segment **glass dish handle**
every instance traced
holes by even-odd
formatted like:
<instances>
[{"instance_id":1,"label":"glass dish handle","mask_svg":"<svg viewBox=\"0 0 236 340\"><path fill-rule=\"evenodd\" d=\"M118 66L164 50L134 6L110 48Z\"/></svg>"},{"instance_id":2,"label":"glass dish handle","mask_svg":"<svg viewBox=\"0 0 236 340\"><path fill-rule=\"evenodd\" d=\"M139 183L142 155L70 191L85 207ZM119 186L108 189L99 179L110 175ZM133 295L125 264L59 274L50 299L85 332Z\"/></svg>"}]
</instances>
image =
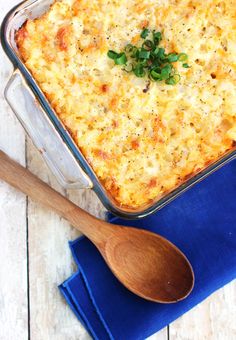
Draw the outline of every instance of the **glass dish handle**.
<instances>
[{"instance_id":1,"label":"glass dish handle","mask_svg":"<svg viewBox=\"0 0 236 340\"><path fill-rule=\"evenodd\" d=\"M92 183L76 161L68 148L63 141L48 117L27 85L18 70L15 70L10 79L5 89L5 97L8 103L39 151L42 155L45 161L56 177L61 185L65 188L92 188Z\"/></svg>"}]
</instances>

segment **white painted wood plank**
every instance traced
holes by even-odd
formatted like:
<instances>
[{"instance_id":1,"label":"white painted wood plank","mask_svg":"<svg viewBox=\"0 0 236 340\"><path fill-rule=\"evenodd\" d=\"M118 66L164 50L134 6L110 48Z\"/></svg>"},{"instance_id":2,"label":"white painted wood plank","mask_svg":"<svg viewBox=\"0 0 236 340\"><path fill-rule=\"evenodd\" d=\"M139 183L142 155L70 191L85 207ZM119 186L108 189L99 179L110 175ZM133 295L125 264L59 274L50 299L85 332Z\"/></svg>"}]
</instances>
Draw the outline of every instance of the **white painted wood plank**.
<instances>
[{"instance_id":1,"label":"white painted wood plank","mask_svg":"<svg viewBox=\"0 0 236 340\"><path fill-rule=\"evenodd\" d=\"M217 292L215 293L202 303L170 325L170 340L235 340L236 338L236 281L234 281Z\"/></svg>"},{"instance_id":2,"label":"white painted wood plank","mask_svg":"<svg viewBox=\"0 0 236 340\"><path fill-rule=\"evenodd\" d=\"M168 338L168 331L167 327L163 329L155 334L148 338L146 339L149 340L167 340Z\"/></svg>"},{"instance_id":3,"label":"white painted wood plank","mask_svg":"<svg viewBox=\"0 0 236 340\"><path fill-rule=\"evenodd\" d=\"M30 300L31 322L31 338L34 340L63 340L67 339L72 340L84 340L90 338L81 324L80 324L62 298L57 286L67 278L76 270L67 244L69 240L74 239L79 236L78 232L70 227L69 224L54 213L35 203L29 200L28 216L29 234L29 248L30 260L29 264L30 268ZM28 166L34 173L56 189L62 191L54 177L46 167L38 151L29 142L28 153ZM78 193L80 200L92 203L86 195Z\"/></svg>"},{"instance_id":4,"label":"white painted wood plank","mask_svg":"<svg viewBox=\"0 0 236 340\"><path fill-rule=\"evenodd\" d=\"M5 340L10 340L19 339L24 340L28 339L28 316L27 293L27 261L26 238L26 197L3 182L0 182L0 339ZM11 66L0 47L0 148L6 152L22 164L25 162L25 135L23 130L3 98L3 90L12 70ZM17 2L15 0L0 1L0 23L5 13Z\"/></svg>"}]
</instances>

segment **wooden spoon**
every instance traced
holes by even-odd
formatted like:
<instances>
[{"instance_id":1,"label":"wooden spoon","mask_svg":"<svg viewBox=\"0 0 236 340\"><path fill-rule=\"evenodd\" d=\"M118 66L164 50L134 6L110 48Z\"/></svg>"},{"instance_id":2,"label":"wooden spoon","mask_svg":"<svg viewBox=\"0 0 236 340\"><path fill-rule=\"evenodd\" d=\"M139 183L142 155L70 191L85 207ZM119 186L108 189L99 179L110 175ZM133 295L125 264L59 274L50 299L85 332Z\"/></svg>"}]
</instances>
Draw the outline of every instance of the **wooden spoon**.
<instances>
[{"instance_id":1,"label":"wooden spoon","mask_svg":"<svg viewBox=\"0 0 236 340\"><path fill-rule=\"evenodd\" d=\"M84 211L40 180L28 170L9 158L9 157L0 150L0 178L7 182L27 195L36 201L45 205L53 209L67 220L93 242L114 274L124 286L134 293L145 299L157 302L166 303L176 302L183 299L188 296L192 289L194 284L194 275L190 264L182 252L171 243L162 237L154 233L144 230L128 227L113 225L96 218Z\"/></svg>"}]
</instances>

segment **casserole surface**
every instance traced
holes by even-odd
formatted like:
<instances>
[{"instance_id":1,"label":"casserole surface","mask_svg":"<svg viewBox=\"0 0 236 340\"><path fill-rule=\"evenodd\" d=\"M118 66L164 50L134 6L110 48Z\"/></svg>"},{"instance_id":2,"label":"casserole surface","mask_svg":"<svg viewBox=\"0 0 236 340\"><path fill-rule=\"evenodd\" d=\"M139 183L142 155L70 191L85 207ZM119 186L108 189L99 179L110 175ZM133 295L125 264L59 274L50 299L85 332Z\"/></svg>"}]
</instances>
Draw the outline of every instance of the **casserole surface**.
<instances>
[{"instance_id":1,"label":"casserole surface","mask_svg":"<svg viewBox=\"0 0 236 340\"><path fill-rule=\"evenodd\" d=\"M235 95L235 51L235 14L236 6L233 1L148 1L96 1L69 1L63 0L54 4L47 14L38 19L26 23L17 33L17 41L21 55L27 67L32 73L60 118L71 133L75 141L105 187L121 206L136 208L158 199L231 149L236 138ZM152 29L163 31L164 38L162 44L168 52L186 52L189 56L190 69L182 69L181 65L176 65L181 77L180 83L174 86L151 82L148 92L143 92L147 85L144 79L139 79L116 66L107 57L107 49L122 50L128 42L139 43L141 29L146 25Z\"/></svg>"}]
</instances>

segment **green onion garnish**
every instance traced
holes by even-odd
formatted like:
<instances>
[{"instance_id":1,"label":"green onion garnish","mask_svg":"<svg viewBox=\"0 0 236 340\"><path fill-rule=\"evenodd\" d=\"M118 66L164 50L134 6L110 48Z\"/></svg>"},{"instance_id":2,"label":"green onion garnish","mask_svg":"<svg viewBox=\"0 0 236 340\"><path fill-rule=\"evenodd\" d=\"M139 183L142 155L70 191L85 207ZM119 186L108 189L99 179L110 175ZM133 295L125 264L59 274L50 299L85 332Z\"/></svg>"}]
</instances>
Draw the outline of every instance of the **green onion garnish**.
<instances>
[{"instance_id":1,"label":"green onion garnish","mask_svg":"<svg viewBox=\"0 0 236 340\"><path fill-rule=\"evenodd\" d=\"M190 66L186 63L184 63L181 65L185 68L190 68Z\"/></svg>"},{"instance_id":2,"label":"green onion garnish","mask_svg":"<svg viewBox=\"0 0 236 340\"><path fill-rule=\"evenodd\" d=\"M165 80L169 78L171 74L172 69L170 65L171 64L168 64L166 65L162 68L161 73L162 80Z\"/></svg>"},{"instance_id":3,"label":"green onion garnish","mask_svg":"<svg viewBox=\"0 0 236 340\"><path fill-rule=\"evenodd\" d=\"M145 40L143 44L142 43L142 48L143 48L150 51L153 50L154 46L154 43L150 40Z\"/></svg>"},{"instance_id":4,"label":"green onion garnish","mask_svg":"<svg viewBox=\"0 0 236 340\"><path fill-rule=\"evenodd\" d=\"M137 64L133 69L134 74L138 77L144 77L145 75L145 73L143 65Z\"/></svg>"},{"instance_id":5,"label":"green onion garnish","mask_svg":"<svg viewBox=\"0 0 236 340\"><path fill-rule=\"evenodd\" d=\"M178 60L182 62L185 61L189 60L188 59L188 55L184 53L180 53L178 56Z\"/></svg>"},{"instance_id":6,"label":"green onion garnish","mask_svg":"<svg viewBox=\"0 0 236 340\"><path fill-rule=\"evenodd\" d=\"M127 44L125 47L125 52L130 53L132 52L135 47L136 46L134 46L131 44Z\"/></svg>"},{"instance_id":7,"label":"green onion garnish","mask_svg":"<svg viewBox=\"0 0 236 340\"><path fill-rule=\"evenodd\" d=\"M158 51L158 55L157 53L158 58L162 59L162 60L166 58L165 51L165 49L163 48L159 48Z\"/></svg>"},{"instance_id":8,"label":"green onion garnish","mask_svg":"<svg viewBox=\"0 0 236 340\"><path fill-rule=\"evenodd\" d=\"M160 32L152 31L151 40L149 34L151 32L148 28L144 28L140 35L144 41L138 47L131 44L127 44L124 49L124 52L116 52L112 50L108 50L107 56L114 61L115 65L125 65L122 69L126 72L132 73L136 76L140 78L147 76L151 80L156 82L159 81L163 81L169 85L176 85L180 80L180 75L176 73L176 69L173 63L178 62L182 62L182 65L185 69L190 67L187 62L189 56L185 53L176 53L174 52L167 54L164 48L159 46L159 45L162 40L162 33ZM145 38L149 36L149 40Z\"/></svg>"},{"instance_id":9,"label":"green onion garnish","mask_svg":"<svg viewBox=\"0 0 236 340\"><path fill-rule=\"evenodd\" d=\"M154 47L156 48L152 49L151 54L153 58L156 58L157 57L159 52L159 48L158 47Z\"/></svg>"},{"instance_id":10,"label":"green onion garnish","mask_svg":"<svg viewBox=\"0 0 236 340\"><path fill-rule=\"evenodd\" d=\"M145 28L144 27L143 32L142 30L140 37L141 35L141 38L145 39L149 34L149 29Z\"/></svg>"},{"instance_id":11,"label":"green onion garnish","mask_svg":"<svg viewBox=\"0 0 236 340\"><path fill-rule=\"evenodd\" d=\"M149 59L150 57L150 51L149 51L142 49L140 50L138 55L139 59Z\"/></svg>"},{"instance_id":12,"label":"green onion garnish","mask_svg":"<svg viewBox=\"0 0 236 340\"><path fill-rule=\"evenodd\" d=\"M133 70L133 64L130 63L130 64L127 65L127 63L123 69L125 71L128 73L132 72Z\"/></svg>"},{"instance_id":13,"label":"green onion garnish","mask_svg":"<svg viewBox=\"0 0 236 340\"><path fill-rule=\"evenodd\" d=\"M154 70L151 70L150 74L150 78L155 81L160 81L162 80L161 73L157 71L160 71L156 69L152 69Z\"/></svg>"},{"instance_id":14,"label":"green onion garnish","mask_svg":"<svg viewBox=\"0 0 236 340\"><path fill-rule=\"evenodd\" d=\"M114 59L116 65L122 65L126 64L127 60L126 54L124 52L119 54L118 54L116 59Z\"/></svg>"},{"instance_id":15,"label":"green onion garnish","mask_svg":"<svg viewBox=\"0 0 236 340\"><path fill-rule=\"evenodd\" d=\"M180 80L180 76L178 74L174 74L174 75L170 77L167 79L166 79L165 83L169 85L173 85L177 84Z\"/></svg>"},{"instance_id":16,"label":"green onion garnish","mask_svg":"<svg viewBox=\"0 0 236 340\"><path fill-rule=\"evenodd\" d=\"M116 51L109 50L107 54L109 58L113 59L114 61L117 57L118 53L114 52Z\"/></svg>"},{"instance_id":17,"label":"green onion garnish","mask_svg":"<svg viewBox=\"0 0 236 340\"><path fill-rule=\"evenodd\" d=\"M126 64L127 60L126 54L124 52L120 53L114 52L116 51L109 50L107 54L108 57L114 60L115 64L118 65L122 65Z\"/></svg>"},{"instance_id":18,"label":"green onion garnish","mask_svg":"<svg viewBox=\"0 0 236 340\"><path fill-rule=\"evenodd\" d=\"M162 36L161 32L157 32L153 31L153 40L155 45L159 45L160 41L162 40Z\"/></svg>"},{"instance_id":19,"label":"green onion garnish","mask_svg":"<svg viewBox=\"0 0 236 340\"><path fill-rule=\"evenodd\" d=\"M174 53L169 53L171 54L168 54L167 58L169 62L177 62L179 58L178 54Z\"/></svg>"}]
</instances>

